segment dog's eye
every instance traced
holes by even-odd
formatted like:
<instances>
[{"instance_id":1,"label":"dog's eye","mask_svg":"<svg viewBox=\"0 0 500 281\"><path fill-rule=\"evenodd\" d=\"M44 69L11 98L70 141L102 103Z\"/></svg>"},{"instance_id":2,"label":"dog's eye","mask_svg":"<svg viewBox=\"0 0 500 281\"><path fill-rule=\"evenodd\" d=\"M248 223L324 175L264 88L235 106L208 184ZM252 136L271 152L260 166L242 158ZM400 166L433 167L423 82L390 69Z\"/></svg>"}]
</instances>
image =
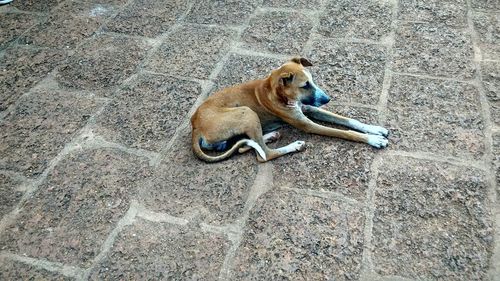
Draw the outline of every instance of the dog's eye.
<instances>
[{"instance_id":1,"label":"dog's eye","mask_svg":"<svg viewBox=\"0 0 500 281\"><path fill-rule=\"evenodd\" d=\"M308 80L305 85L300 88L307 89L311 87L311 86L309 82Z\"/></svg>"}]
</instances>

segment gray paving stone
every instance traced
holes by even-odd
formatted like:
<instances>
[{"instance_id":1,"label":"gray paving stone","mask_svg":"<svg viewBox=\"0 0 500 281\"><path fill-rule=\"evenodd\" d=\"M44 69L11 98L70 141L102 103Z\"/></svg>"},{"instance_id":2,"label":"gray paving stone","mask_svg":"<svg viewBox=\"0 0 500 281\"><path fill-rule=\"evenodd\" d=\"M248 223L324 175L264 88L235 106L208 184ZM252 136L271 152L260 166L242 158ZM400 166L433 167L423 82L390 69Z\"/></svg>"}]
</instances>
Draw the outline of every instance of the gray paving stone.
<instances>
[{"instance_id":1,"label":"gray paving stone","mask_svg":"<svg viewBox=\"0 0 500 281\"><path fill-rule=\"evenodd\" d=\"M468 167L458 167L447 164L397 157L385 158L378 177L375 204L375 212L373 222L373 260L376 272L382 275L395 275L410 278L421 278L427 280L485 280L493 245L492 221L488 196L489 187L484 172Z\"/></svg>"},{"instance_id":2,"label":"gray paving stone","mask_svg":"<svg viewBox=\"0 0 500 281\"><path fill-rule=\"evenodd\" d=\"M401 76L395 75L389 91L387 124L392 130L390 149L410 151L421 151L443 155L478 159L484 154L485 144L483 130L485 125L482 117L479 92L472 84L440 80L424 79L407 76Z\"/></svg>"},{"instance_id":3,"label":"gray paving stone","mask_svg":"<svg viewBox=\"0 0 500 281\"><path fill-rule=\"evenodd\" d=\"M313 20L305 14L297 12L270 11L272 12L264 12L257 15L251 19L249 25L245 30L242 36L243 46L244 48L280 54L297 55L301 54L310 34L311 29L313 25Z\"/></svg>"},{"instance_id":4,"label":"gray paving stone","mask_svg":"<svg viewBox=\"0 0 500 281\"><path fill-rule=\"evenodd\" d=\"M20 190L21 182L17 179L16 179L9 175L0 172L0 219L5 215L12 211L14 207L18 204L24 193Z\"/></svg>"},{"instance_id":5,"label":"gray paving stone","mask_svg":"<svg viewBox=\"0 0 500 281\"><path fill-rule=\"evenodd\" d=\"M73 55L59 68L56 78L60 84L66 87L74 89L83 89L87 90L108 89L111 87L119 85L135 71L138 65L145 57L146 53L150 47L142 40L102 34L88 41L77 49Z\"/></svg>"},{"instance_id":6,"label":"gray paving stone","mask_svg":"<svg viewBox=\"0 0 500 281\"><path fill-rule=\"evenodd\" d=\"M272 190L259 198L248 219L242 241L237 253L233 270L234 280L358 280L361 267L361 260L363 249L363 228L365 219L361 212L348 210L337 202L327 199L307 196L276 190Z\"/></svg>"},{"instance_id":7,"label":"gray paving stone","mask_svg":"<svg viewBox=\"0 0 500 281\"><path fill-rule=\"evenodd\" d=\"M69 155L58 163L32 197L24 204L23 209L16 221L5 230L0 237L0 248L22 255L35 258L42 258L50 261L83 267L87 267L91 265L93 259L100 251L101 245L120 219L129 208L131 196L136 192L137 182L150 175L148 160L110 149L100 149L84 151Z\"/></svg>"},{"instance_id":8,"label":"gray paving stone","mask_svg":"<svg viewBox=\"0 0 500 281\"><path fill-rule=\"evenodd\" d=\"M310 59L314 66L310 69L316 84L332 97L332 102L339 103L346 103L353 102L371 105L377 105L382 88L384 76L384 71L387 61L386 47L378 45L371 45L355 43L340 43L333 39L316 38L313 42L311 51L305 56Z\"/></svg>"},{"instance_id":9,"label":"gray paving stone","mask_svg":"<svg viewBox=\"0 0 500 281\"><path fill-rule=\"evenodd\" d=\"M495 14L482 13L480 12L474 12L472 18L475 32L479 35L479 45L483 59L498 60L500 57L500 12Z\"/></svg>"},{"instance_id":10,"label":"gray paving stone","mask_svg":"<svg viewBox=\"0 0 500 281\"><path fill-rule=\"evenodd\" d=\"M306 9L318 9L320 6L324 1L325 0L309 0L311 1L303 0L264 0L263 4L261 5L266 6L278 8L290 8L298 10L298 11Z\"/></svg>"},{"instance_id":11,"label":"gray paving stone","mask_svg":"<svg viewBox=\"0 0 500 281\"><path fill-rule=\"evenodd\" d=\"M499 194L500 196L500 185L497 183L500 183L500 133L495 133L497 134L493 134L493 145L492 149L493 155L493 161L492 165L495 170L497 187L497 199Z\"/></svg>"},{"instance_id":12,"label":"gray paving stone","mask_svg":"<svg viewBox=\"0 0 500 281\"><path fill-rule=\"evenodd\" d=\"M286 61L264 57L253 56L234 54L230 54L229 58L215 80L215 90L219 90L223 88L258 79L264 79L270 74L272 70L277 68Z\"/></svg>"},{"instance_id":13,"label":"gray paving stone","mask_svg":"<svg viewBox=\"0 0 500 281\"><path fill-rule=\"evenodd\" d=\"M257 169L257 161L254 152L243 155L237 154L225 161L209 164L197 159L192 150L190 129L185 129L180 135L161 163L152 180L149 184L142 184L139 200L148 208L160 212L165 212L171 215L187 218L195 217L208 223L219 225L230 223L242 215L243 208L256 175Z\"/></svg>"},{"instance_id":14,"label":"gray paving stone","mask_svg":"<svg viewBox=\"0 0 500 281\"><path fill-rule=\"evenodd\" d=\"M133 225L127 227L120 233L111 250L101 264L93 270L89 279L102 280L118 279L135 280L160 280L217 280L226 253L230 245L229 241L223 236L216 234L201 231L200 229L188 226L180 226L163 223L155 223L138 218Z\"/></svg>"},{"instance_id":15,"label":"gray paving stone","mask_svg":"<svg viewBox=\"0 0 500 281\"><path fill-rule=\"evenodd\" d=\"M70 278L57 273L48 271L43 269L36 268L32 266L15 261L9 260L5 258L0 258L0 280L58 280L74 280L74 278Z\"/></svg>"},{"instance_id":16,"label":"gray paving stone","mask_svg":"<svg viewBox=\"0 0 500 281\"><path fill-rule=\"evenodd\" d=\"M341 0L339 1L331 1L327 4L325 9L320 18L320 23L317 29L319 33L325 36L337 38L340 37L351 37L363 39L380 40L389 35L393 10L393 6L392 1L362 0Z\"/></svg>"},{"instance_id":17,"label":"gray paving stone","mask_svg":"<svg viewBox=\"0 0 500 281\"><path fill-rule=\"evenodd\" d=\"M178 126L188 118L187 114L201 92L201 86L197 83L161 75L141 74L137 79L117 92L116 97L97 118L94 132L108 140L124 144L131 147L157 151L173 136Z\"/></svg>"},{"instance_id":18,"label":"gray paving stone","mask_svg":"<svg viewBox=\"0 0 500 281\"><path fill-rule=\"evenodd\" d=\"M7 44L17 39L19 35L20 35L24 32L29 28L37 23L37 18L32 15L27 14L9 13L2 13L2 19L0 22L0 28L2 31L0 34L0 49L4 48Z\"/></svg>"},{"instance_id":19,"label":"gray paving stone","mask_svg":"<svg viewBox=\"0 0 500 281\"><path fill-rule=\"evenodd\" d=\"M467 2L464 0L451 1L451 0L403 0L399 2L398 19L405 21L420 22L431 22L437 24L466 27L467 25Z\"/></svg>"},{"instance_id":20,"label":"gray paving stone","mask_svg":"<svg viewBox=\"0 0 500 281\"><path fill-rule=\"evenodd\" d=\"M38 89L23 99L14 110L7 115L0 124L0 153L3 157L0 161L0 168L22 173L27 177L35 177L42 173L49 163L86 123L89 117L101 107L103 103L87 98L81 97L50 89Z\"/></svg>"},{"instance_id":21,"label":"gray paving stone","mask_svg":"<svg viewBox=\"0 0 500 281\"><path fill-rule=\"evenodd\" d=\"M182 26L168 36L153 56L148 61L145 67L156 72L203 79L207 79L217 63L223 56L226 51L228 51L231 40L236 33L232 31L218 27L202 26Z\"/></svg>"},{"instance_id":22,"label":"gray paving stone","mask_svg":"<svg viewBox=\"0 0 500 281\"><path fill-rule=\"evenodd\" d=\"M500 10L500 2L499 2L496 0L471 0L472 8L476 9L491 10Z\"/></svg>"},{"instance_id":23,"label":"gray paving stone","mask_svg":"<svg viewBox=\"0 0 500 281\"><path fill-rule=\"evenodd\" d=\"M57 48L73 48L84 39L90 37L104 21L108 17L116 12L114 8L108 5L107 6L98 4L74 2L70 1L63 3L49 14L47 19L33 28L27 33L22 35L20 39L20 43L25 44L30 44L38 46Z\"/></svg>"},{"instance_id":24,"label":"gray paving stone","mask_svg":"<svg viewBox=\"0 0 500 281\"><path fill-rule=\"evenodd\" d=\"M283 146L297 140L302 140L306 142L307 147L305 151L284 156L273 161L275 171L274 176L274 182L276 186L284 186L307 189L338 192L361 202L365 201L368 182L371 176L371 164L377 151L366 144L356 143L331 137L308 134L287 126L279 130L283 138L275 144L271 144L272 147ZM376 124L377 111L373 110L352 107L329 105L326 109L341 115L357 119L368 124ZM325 123L321 123L326 126L343 129L348 129Z\"/></svg>"},{"instance_id":25,"label":"gray paving stone","mask_svg":"<svg viewBox=\"0 0 500 281\"><path fill-rule=\"evenodd\" d=\"M20 10L26 11L37 12L47 12L51 10L57 6L59 4L65 0L51 0L43 1L31 0L27 0L25 1L20 1L12 2L10 5Z\"/></svg>"},{"instance_id":26,"label":"gray paving stone","mask_svg":"<svg viewBox=\"0 0 500 281\"><path fill-rule=\"evenodd\" d=\"M488 61L483 61L481 64L481 68L483 83L489 105L491 117L492 121L498 126L500 126L500 62Z\"/></svg>"},{"instance_id":27,"label":"gray paving stone","mask_svg":"<svg viewBox=\"0 0 500 281\"><path fill-rule=\"evenodd\" d=\"M105 30L140 36L155 37L165 32L185 13L188 6L187 1L177 0L160 1L148 0L134 0L129 4L114 18L106 24Z\"/></svg>"},{"instance_id":28,"label":"gray paving stone","mask_svg":"<svg viewBox=\"0 0 500 281\"><path fill-rule=\"evenodd\" d=\"M254 11L256 7L260 4L261 0L239 1L227 0L217 1L204 0L200 1L197 1L190 11L186 18L186 21L201 24L217 24L238 25L242 25Z\"/></svg>"},{"instance_id":29,"label":"gray paving stone","mask_svg":"<svg viewBox=\"0 0 500 281\"><path fill-rule=\"evenodd\" d=\"M66 53L58 50L42 49L35 49L16 46L5 50L5 54L0 60L0 112L5 110L12 104L22 95L54 69L66 58Z\"/></svg>"},{"instance_id":30,"label":"gray paving stone","mask_svg":"<svg viewBox=\"0 0 500 281\"><path fill-rule=\"evenodd\" d=\"M396 71L419 74L423 74L461 79L472 79L475 71L476 71L472 62L473 54L471 39L466 29L461 29L444 26L437 26L426 24L415 23L413 24L401 25L397 30L392 65L392 69Z\"/></svg>"}]
</instances>

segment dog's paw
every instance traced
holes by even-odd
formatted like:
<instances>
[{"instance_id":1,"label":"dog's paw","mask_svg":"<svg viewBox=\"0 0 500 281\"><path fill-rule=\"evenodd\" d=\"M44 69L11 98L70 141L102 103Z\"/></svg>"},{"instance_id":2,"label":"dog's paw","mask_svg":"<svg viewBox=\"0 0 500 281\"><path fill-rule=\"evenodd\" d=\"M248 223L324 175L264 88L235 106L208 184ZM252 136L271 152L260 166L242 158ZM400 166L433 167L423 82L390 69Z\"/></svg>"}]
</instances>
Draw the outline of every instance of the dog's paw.
<instances>
[{"instance_id":1,"label":"dog's paw","mask_svg":"<svg viewBox=\"0 0 500 281\"><path fill-rule=\"evenodd\" d=\"M281 133L280 135L279 131L274 131L269 133L268 133L263 136L265 143L269 143L273 142L277 140L281 137Z\"/></svg>"},{"instance_id":2,"label":"dog's paw","mask_svg":"<svg viewBox=\"0 0 500 281\"><path fill-rule=\"evenodd\" d=\"M368 139L367 143L376 148L384 148L388 145L388 141L385 137L378 135L368 135Z\"/></svg>"},{"instance_id":3,"label":"dog's paw","mask_svg":"<svg viewBox=\"0 0 500 281\"><path fill-rule=\"evenodd\" d=\"M296 152L304 151L306 147L305 142L303 141L295 141L289 145L293 152L294 151L298 151Z\"/></svg>"},{"instance_id":4,"label":"dog's paw","mask_svg":"<svg viewBox=\"0 0 500 281\"><path fill-rule=\"evenodd\" d=\"M374 135L378 135L386 137L389 135L389 131L385 128L380 126L368 125L366 125L365 129L365 133Z\"/></svg>"}]
</instances>

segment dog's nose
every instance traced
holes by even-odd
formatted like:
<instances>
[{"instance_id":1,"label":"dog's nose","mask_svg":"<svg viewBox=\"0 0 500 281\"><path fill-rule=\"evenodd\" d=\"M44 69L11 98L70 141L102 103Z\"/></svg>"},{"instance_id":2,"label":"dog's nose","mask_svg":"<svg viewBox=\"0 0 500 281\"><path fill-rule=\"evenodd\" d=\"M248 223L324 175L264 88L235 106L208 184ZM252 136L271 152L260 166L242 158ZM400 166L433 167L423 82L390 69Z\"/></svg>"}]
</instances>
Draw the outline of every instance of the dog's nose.
<instances>
[{"instance_id":1,"label":"dog's nose","mask_svg":"<svg viewBox=\"0 0 500 281\"><path fill-rule=\"evenodd\" d=\"M318 100L321 105L323 105L327 103L331 100L331 98L323 92L319 92L318 95L319 96Z\"/></svg>"}]
</instances>

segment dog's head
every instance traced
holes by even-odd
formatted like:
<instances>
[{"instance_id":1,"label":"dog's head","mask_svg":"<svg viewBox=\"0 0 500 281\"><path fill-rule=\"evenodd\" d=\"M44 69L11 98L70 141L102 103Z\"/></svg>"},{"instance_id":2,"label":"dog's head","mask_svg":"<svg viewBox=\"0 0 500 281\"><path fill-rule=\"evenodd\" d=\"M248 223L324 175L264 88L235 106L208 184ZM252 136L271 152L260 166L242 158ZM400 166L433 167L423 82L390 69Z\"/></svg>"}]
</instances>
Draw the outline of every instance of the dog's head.
<instances>
[{"instance_id":1,"label":"dog's head","mask_svg":"<svg viewBox=\"0 0 500 281\"><path fill-rule=\"evenodd\" d=\"M310 105L318 107L327 103L330 101L330 97L314 83L311 73L305 68L312 65L306 58L294 58L279 68L273 71L272 76L275 81L276 88L276 92L280 101L289 106L295 106L296 102L299 102L306 105Z\"/></svg>"}]
</instances>

